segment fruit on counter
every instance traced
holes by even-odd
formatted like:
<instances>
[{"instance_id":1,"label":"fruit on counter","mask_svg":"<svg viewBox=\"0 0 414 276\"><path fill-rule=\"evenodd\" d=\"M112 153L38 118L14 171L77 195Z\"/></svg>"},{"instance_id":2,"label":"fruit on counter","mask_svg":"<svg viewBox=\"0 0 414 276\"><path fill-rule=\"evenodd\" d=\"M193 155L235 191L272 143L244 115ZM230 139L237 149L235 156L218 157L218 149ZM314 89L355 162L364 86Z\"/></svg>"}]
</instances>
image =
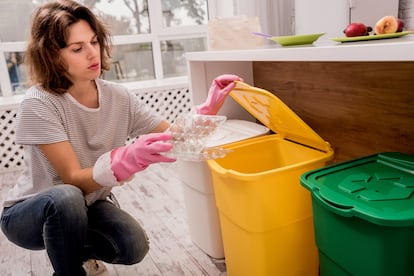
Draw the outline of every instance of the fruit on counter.
<instances>
[{"instance_id":1,"label":"fruit on counter","mask_svg":"<svg viewBox=\"0 0 414 276\"><path fill-rule=\"evenodd\" d=\"M404 29L405 25L403 20L398 18L397 19L398 24L397 31L398 32L402 32Z\"/></svg>"},{"instance_id":2,"label":"fruit on counter","mask_svg":"<svg viewBox=\"0 0 414 276\"><path fill-rule=\"evenodd\" d=\"M351 23L343 30L344 34L348 37L362 36L369 35L369 32L371 32L373 28L362 23Z\"/></svg>"},{"instance_id":3,"label":"fruit on counter","mask_svg":"<svg viewBox=\"0 0 414 276\"><path fill-rule=\"evenodd\" d=\"M394 16L388 16L385 16L378 20L375 25L375 34L383 34L396 33L398 29L399 25L398 20L399 19Z\"/></svg>"}]
</instances>

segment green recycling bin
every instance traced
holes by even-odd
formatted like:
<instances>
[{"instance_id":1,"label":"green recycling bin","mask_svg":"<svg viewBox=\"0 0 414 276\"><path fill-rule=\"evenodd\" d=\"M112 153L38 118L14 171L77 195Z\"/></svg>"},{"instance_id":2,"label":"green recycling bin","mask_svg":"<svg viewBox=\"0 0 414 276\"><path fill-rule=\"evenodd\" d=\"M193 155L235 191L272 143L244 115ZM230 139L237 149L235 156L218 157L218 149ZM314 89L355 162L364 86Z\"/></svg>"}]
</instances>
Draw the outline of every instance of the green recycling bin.
<instances>
[{"instance_id":1,"label":"green recycling bin","mask_svg":"<svg viewBox=\"0 0 414 276\"><path fill-rule=\"evenodd\" d=\"M320 262L320 276L340 276L344 275L365 276L401 276L414 275L414 156L395 152L385 152L312 170L301 175L301 185L311 192L315 240L318 250Z\"/></svg>"}]
</instances>

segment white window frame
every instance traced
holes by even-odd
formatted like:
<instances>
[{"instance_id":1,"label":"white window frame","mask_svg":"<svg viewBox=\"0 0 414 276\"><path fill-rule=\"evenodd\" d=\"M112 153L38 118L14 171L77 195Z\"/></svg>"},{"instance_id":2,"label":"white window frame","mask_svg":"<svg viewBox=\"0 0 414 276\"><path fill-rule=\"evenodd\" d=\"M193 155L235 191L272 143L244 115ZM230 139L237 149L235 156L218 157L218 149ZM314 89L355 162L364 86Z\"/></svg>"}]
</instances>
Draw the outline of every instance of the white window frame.
<instances>
[{"instance_id":1,"label":"white window frame","mask_svg":"<svg viewBox=\"0 0 414 276\"><path fill-rule=\"evenodd\" d=\"M207 25L186 26L163 28L161 20L155 20L161 18L162 18L162 9L161 0L148 0L149 8L151 32L150 34L127 35L113 36L112 38L114 46L121 45L143 43L151 43L152 47L155 79L150 81L134 81L126 83L122 83L131 88L142 88L143 83L151 84L156 83L160 83L164 81L163 67L161 53L160 41L167 40L173 40L197 38L207 38ZM26 42L0 42L0 82L1 94L0 98L13 96L13 93L8 73L6 60L5 59L5 52L24 52L26 48ZM217 6L216 2L221 2L218 0L208 0L208 10L209 16L217 14L216 8ZM176 77L177 81L181 82L187 77ZM171 83L171 78L165 81ZM225 2L233 0L225 0Z\"/></svg>"}]
</instances>

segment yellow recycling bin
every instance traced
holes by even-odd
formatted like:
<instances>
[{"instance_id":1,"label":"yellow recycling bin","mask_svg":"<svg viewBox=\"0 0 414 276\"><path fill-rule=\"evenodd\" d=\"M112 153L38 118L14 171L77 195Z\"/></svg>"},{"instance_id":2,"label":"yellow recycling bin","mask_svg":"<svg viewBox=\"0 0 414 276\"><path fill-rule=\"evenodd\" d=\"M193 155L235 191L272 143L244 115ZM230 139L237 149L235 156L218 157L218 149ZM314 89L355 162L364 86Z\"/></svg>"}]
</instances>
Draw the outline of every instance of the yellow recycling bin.
<instances>
[{"instance_id":1,"label":"yellow recycling bin","mask_svg":"<svg viewBox=\"0 0 414 276\"><path fill-rule=\"evenodd\" d=\"M333 151L328 142L325 141L304 122L276 96L267 91L238 82L230 96L275 133L225 145L224 148L232 151L223 158L207 161L211 171L216 202L218 207L228 276L261 276L318 275L319 267L318 253L314 238L311 196L300 184L300 177L304 172L324 166L333 156Z\"/></svg>"}]
</instances>

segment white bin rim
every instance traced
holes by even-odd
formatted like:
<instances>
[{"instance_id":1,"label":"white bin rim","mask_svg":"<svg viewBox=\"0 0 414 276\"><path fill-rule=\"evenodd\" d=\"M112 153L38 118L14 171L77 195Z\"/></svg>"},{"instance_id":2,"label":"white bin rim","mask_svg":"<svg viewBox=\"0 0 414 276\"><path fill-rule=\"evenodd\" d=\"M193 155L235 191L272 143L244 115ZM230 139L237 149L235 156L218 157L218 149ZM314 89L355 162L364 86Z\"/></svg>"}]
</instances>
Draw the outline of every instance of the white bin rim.
<instances>
[{"instance_id":1,"label":"white bin rim","mask_svg":"<svg viewBox=\"0 0 414 276\"><path fill-rule=\"evenodd\" d=\"M232 119L228 119L222 124L221 124L212 136L207 140L206 148L215 147L225 145L231 143L237 142L269 133L269 128L263 125L253 122L244 120Z\"/></svg>"}]
</instances>

